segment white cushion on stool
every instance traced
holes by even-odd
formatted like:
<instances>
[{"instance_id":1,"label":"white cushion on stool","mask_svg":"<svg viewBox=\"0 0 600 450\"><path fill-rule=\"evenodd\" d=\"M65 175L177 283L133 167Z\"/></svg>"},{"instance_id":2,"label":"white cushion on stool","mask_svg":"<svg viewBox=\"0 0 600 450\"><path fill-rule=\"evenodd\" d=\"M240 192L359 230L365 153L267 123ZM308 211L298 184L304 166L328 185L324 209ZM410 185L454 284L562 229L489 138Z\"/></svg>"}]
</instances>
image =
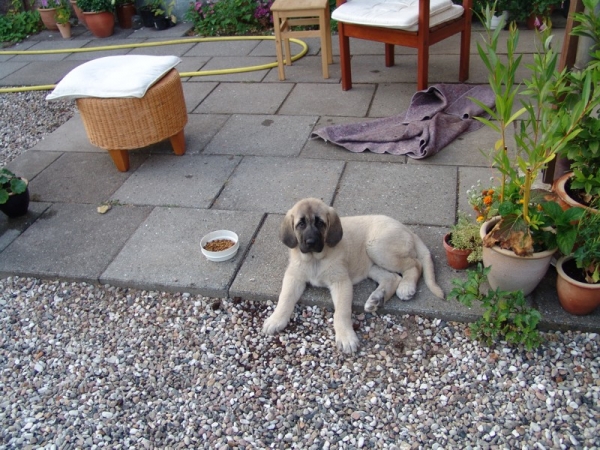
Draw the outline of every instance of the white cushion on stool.
<instances>
[{"instance_id":1,"label":"white cushion on stool","mask_svg":"<svg viewBox=\"0 0 600 450\"><path fill-rule=\"evenodd\" d=\"M46 98L46 100L65 99L73 99L87 97L110 98L142 98L150 87L179 63L181 59L175 56L122 55L99 58L85 63L75 68L66 75Z\"/></svg>"},{"instance_id":2,"label":"white cushion on stool","mask_svg":"<svg viewBox=\"0 0 600 450\"><path fill-rule=\"evenodd\" d=\"M419 0L349 0L333 11L331 18L341 22L380 27L401 29L409 31L416 31L418 27ZM463 12L463 6L453 4L452 0L430 0L430 27L434 26L461 16Z\"/></svg>"}]
</instances>

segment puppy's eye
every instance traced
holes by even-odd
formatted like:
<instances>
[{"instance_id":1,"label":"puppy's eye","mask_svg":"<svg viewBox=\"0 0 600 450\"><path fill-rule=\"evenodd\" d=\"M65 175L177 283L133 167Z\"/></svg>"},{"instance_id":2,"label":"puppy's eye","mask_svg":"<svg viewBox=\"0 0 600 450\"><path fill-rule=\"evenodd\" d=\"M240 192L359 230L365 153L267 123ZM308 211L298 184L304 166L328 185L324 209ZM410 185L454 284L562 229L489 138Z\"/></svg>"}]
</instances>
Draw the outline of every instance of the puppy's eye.
<instances>
[{"instance_id":1,"label":"puppy's eye","mask_svg":"<svg viewBox=\"0 0 600 450\"><path fill-rule=\"evenodd\" d=\"M297 225L298 228L304 228L306 225L306 221L303 217L302 219L300 219Z\"/></svg>"},{"instance_id":2,"label":"puppy's eye","mask_svg":"<svg viewBox=\"0 0 600 450\"><path fill-rule=\"evenodd\" d=\"M314 222L315 226L320 228L325 226L325 222L319 217L315 217Z\"/></svg>"}]
</instances>

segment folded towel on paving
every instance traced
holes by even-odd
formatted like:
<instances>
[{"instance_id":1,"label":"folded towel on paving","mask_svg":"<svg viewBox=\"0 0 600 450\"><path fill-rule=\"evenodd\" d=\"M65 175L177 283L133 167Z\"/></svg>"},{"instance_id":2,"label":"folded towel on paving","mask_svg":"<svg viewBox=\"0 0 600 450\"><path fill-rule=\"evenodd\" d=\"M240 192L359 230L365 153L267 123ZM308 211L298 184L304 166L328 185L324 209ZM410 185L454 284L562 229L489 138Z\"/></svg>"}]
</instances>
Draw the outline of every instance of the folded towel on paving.
<instances>
[{"instance_id":1,"label":"folded towel on paving","mask_svg":"<svg viewBox=\"0 0 600 450\"><path fill-rule=\"evenodd\" d=\"M354 152L362 152L366 150L376 153L388 153L398 155L407 155L417 160L434 155L459 136L460 134L473 131L484 126L473 117L485 115L484 110L469 99L474 97L491 108L495 108L495 96L488 85L439 84L417 92L413 95L409 109L404 113L398 115L366 122L335 125L322 128L313 132L313 137L319 137Z\"/></svg>"}]
</instances>

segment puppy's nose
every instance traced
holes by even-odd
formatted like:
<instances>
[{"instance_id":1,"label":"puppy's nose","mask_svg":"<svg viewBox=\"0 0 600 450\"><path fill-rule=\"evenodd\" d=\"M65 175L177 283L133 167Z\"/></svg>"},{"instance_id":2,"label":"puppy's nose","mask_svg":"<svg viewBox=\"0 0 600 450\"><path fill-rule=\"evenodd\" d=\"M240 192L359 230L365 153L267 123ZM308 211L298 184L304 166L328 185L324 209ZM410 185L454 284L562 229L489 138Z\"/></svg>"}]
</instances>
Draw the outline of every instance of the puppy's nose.
<instances>
[{"instance_id":1,"label":"puppy's nose","mask_svg":"<svg viewBox=\"0 0 600 450\"><path fill-rule=\"evenodd\" d=\"M307 245L312 245L317 241L313 238L307 238L305 241Z\"/></svg>"}]
</instances>

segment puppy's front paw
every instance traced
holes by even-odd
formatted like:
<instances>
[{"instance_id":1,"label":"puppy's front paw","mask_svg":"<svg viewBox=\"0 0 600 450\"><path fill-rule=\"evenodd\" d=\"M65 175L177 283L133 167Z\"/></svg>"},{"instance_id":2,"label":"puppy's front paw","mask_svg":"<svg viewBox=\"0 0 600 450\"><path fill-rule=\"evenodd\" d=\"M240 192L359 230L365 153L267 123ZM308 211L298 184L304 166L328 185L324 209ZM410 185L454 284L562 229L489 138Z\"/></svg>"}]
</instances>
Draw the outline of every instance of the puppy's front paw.
<instances>
[{"instance_id":1,"label":"puppy's front paw","mask_svg":"<svg viewBox=\"0 0 600 450\"><path fill-rule=\"evenodd\" d=\"M285 328L288 322L287 320L280 320L274 314L265 320L262 328L262 332L268 335L272 335L281 330Z\"/></svg>"},{"instance_id":2,"label":"puppy's front paw","mask_svg":"<svg viewBox=\"0 0 600 450\"><path fill-rule=\"evenodd\" d=\"M384 305L384 292L379 290L375 290L370 296L365 304L364 308L365 312L371 313L377 311L378 307Z\"/></svg>"},{"instance_id":3,"label":"puppy's front paw","mask_svg":"<svg viewBox=\"0 0 600 450\"><path fill-rule=\"evenodd\" d=\"M359 346L359 339L354 330L350 330L342 333L336 333L336 342L338 349L344 353L350 354L354 353L358 350Z\"/></svg>"},{"instance_id":4,"label":"puppy's front paw","mask_svg":"<svg viewBox=\"0 0 600 450\"><path fill-rule=\"evenodd\" d=\"M416 292L416 288L413 284L409 283L405 283L401 282L398 287L396 291L396 294L400 300L406 301L411 299L414 295Z\"/></svg>"}]
</instances>

